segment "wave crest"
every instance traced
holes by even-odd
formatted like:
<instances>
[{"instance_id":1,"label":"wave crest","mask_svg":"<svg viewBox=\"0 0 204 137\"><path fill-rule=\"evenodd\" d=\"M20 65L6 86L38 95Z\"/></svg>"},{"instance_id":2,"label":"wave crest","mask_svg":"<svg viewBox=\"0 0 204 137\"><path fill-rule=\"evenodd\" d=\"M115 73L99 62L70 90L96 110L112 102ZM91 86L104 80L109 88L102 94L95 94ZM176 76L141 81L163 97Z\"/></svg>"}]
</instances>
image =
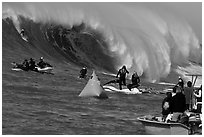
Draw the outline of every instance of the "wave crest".
<instances>
[{"instance_id":1,"label":"wave crest","mask_svg":"<svg viewBox=\"0 0 204 137\"><path fill-rule=\"evenodd\" d=\"M141 75L146 75L151 82L167 76L171 70L172 65L176 64L187 63L190 58L196 61L200 60L202 54L200 51L200 44L192 29L186 21L181 19L175 15L166 12L158 13L157 12L140 5L130 6L126 4L114 3L47 3L5 3L3 6L3 13L10 11L10 13L17 15L23 15L32 19L37 22L55 22L67 26L72 26L84 23L88 25L92 29L102 34L100 41L108 43L109 47L105 47L110 51L111 56L120 60L120 63L115 64L116 71L121 65L126 65L131 72L135 70Z\"/></svg>"}]
</instances>

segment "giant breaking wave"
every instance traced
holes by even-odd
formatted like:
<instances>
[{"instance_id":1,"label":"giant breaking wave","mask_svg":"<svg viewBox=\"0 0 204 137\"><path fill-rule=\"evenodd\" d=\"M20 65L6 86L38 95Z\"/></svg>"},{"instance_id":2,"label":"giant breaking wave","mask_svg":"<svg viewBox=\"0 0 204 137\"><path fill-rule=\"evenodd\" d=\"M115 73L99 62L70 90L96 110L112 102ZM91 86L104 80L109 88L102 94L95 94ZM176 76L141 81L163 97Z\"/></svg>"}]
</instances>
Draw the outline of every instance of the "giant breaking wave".
<instances>
[{"instance_id":1,"label":"giant breaking wave","mask_svg":"<svg viewBox=\"0 0 204 137\"><path fill-rule=\"evenodd\" d=\"M118 3L36 3L3 3L3 18L8 21L9 17L12 21L16 29L19 33L21 28L25 28L32 43L32 41L36 40L35 45L40 45L43 49L43 44L48 43L55 47L56 51L65 56L67 60L79 64L88 65L91 67L96 67L101 68L110 72L115 72L122 65L126 65L131 72L135 70L141 75L145 76L151 81L155 81L167 76L175 65L188 64L189 60L196 62L200 61L202 55L199 42L192 29L187 22L167 13L158 13L140 5L133 7ZM86 44L82 43L86 40Z\"/></svg>"}]
</instances>

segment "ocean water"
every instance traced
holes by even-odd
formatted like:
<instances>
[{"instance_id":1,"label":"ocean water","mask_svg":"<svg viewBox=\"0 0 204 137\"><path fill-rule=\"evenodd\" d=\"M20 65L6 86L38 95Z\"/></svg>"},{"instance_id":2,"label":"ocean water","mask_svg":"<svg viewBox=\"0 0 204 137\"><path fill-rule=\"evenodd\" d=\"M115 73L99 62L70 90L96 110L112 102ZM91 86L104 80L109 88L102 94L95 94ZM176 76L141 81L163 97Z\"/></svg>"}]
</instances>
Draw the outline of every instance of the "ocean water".
<instances>
[{"instance_id":1,"label":"ocean water","mask_svg":"<svg viewBox=\"0 0 204 137\"><path fill-rule=\"evenodd\" d=\"M40 135L64 134L69 135L85 135L89 134L98 135L139 135L146 134L142 125L136 118L146 115L160 115L161 111L161 104L164 94L152 94L130 95L122 93L110 92L106 92L110 99L100 100L92 97L84 98L78 96L86 84L89 79L78 79L80 69L84 66L88 67L89 77L94 69L102 84L114 79L118 69L121 65L126 64L130 73L128 79L131 75L132 71L136 69L141 76L142 84L140 88L161 91L167 88L172 88L177 81L178 75L185 77L185 73L191 71L201 73L202 66L201 59L200 46L197 39L188 23L176 18L172 20L150 10L142 7L136 10L121 4L112 4L108 6L104 3L100 5L95 3L89 5L82 3L78 4L74 3L40 3L3 3L2 34L2 134L15 135L27 134ZM33 58L37 61L42 55L47 62L54 66L53 75L47 74L41 74L29 71L27 72L22 71L18 72L11 70L11 62L21 62L26 58ZM182 26L182 31L178 32L170 27L164 27L173 22L177 27ZM25 34L28 38L28 41L23 40L19 34L21 28L25 28ZM119 12L124 18L122 21L116 13ZM184 38L191 39L191 43L186 43ZM157 84L157 82L164 82L172 84ZM153 20L143 17L144 13ZM176 37L181 34L185 34L186 37ZM180 51L172 56L174 50ZM193 66L189 59L195 62ZM136 15L131 14L137 11ZM139 26L144 23L144 27ZM149 26L148 31L145 26ZM130 83L129 78L126 82ZM56 11L52 12L54 7ZM183 44L183 47L177 46ZM93 9L89 9L90 5ZM139 21L137 17L141 17Z\"/></svg>"}]
</instances>

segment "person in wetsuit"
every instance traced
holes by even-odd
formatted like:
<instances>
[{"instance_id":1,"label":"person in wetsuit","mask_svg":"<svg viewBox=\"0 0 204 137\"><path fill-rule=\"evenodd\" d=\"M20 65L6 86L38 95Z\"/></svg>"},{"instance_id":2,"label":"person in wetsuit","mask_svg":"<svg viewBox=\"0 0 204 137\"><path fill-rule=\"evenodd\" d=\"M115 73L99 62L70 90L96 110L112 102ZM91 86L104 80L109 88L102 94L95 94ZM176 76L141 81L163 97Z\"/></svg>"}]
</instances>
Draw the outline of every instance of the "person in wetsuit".
<instances>
[{"instance_id":1,"label":"person in wetsuit","mask_svg":"<svg viewBox=\"0 0 204 137\"><path fill-rule=\"evenodd\" d=\"M40 60L37 65L41 68L45 68L46 66L46 61L45 63L43 57L41 57Z\"/></svg>"},{"instance_id":2,"label":"person in wetsuit","mask_svg":"<svg viewBox=\"0 0 204 137\"><path fill-rule=\"evenodd\" d=\"M30 58L29 63L29 70L36 71L38 71L37 68L34 67L36 67L35 62L33 58Z\"/></svg>"},{"instance_id":3,"label":"person in wetsuit","mask_svg":"<svg viewBox=\"0 0 204 137\"><path fill-rule=\"evenodd\" d=\"M80 76L78 77L82 78L85 78L87 73L87 69L88 68L84 67L80 70Z\"/></svg>"},{"instance_id":4,"label":"person in wetsuit","mask_svg":"<svg viewBox=\"0 0 204 137\"><path fill-rule=\"evenodd\" d=\"M121 91L122 89L122 85L125 85L126 87L126 74L128 73L129 75L128 69L127 71L125 64L121 69L120 68L118 72L116 77L117 79L119 75L119 79L118 83L119 81L119 87Z\"/></svg>"},{"instance_id":5,"label":"person in wetsuit","mask_svg":"<svg viewBox=\"0 0 204 137\"><path fill-rule=\"evenodd\" d=\"M140 86L139 83L140 83L140 79L136 71L135 70L132 76L132 80L131 78L132 82L132 84L128 84L127 87L131 92L132 87L133 88L136 88Z\"/></svg>"},{"instance_id":6,"label":"person in wetsuit","mask_svg":"<svg viewBox=\"0 0 204 137\"><path fill-rule=\"evenodd\" d=\"M27 59L26 58L22 64L22 68L21 69L25 71L28 71L29 69L29 64Z\"/></svg>"}]
</instances>

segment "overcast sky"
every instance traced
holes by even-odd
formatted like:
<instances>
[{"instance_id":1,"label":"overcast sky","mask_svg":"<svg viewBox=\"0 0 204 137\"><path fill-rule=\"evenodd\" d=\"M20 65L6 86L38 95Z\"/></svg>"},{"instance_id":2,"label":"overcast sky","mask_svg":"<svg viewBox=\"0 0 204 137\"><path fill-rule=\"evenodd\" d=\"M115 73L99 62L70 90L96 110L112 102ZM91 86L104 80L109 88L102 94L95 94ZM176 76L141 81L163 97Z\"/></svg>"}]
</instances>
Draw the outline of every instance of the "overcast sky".
<instances>
[{"instance_id":1,"label":"overcast sky","mask_svg":"<svg viewBox=\"0 0 204 137\"><path fill-rule=\"evenodd\" d=\"M191 26L195 32L200 42L202 41L202 3L200 2L186 2L184 3L163 3L166 5L170 7L170 9L171 7L173 12L178 11L181 15L185 16L184 17Z\"/></svg>"},{"instance_id":2,"label":"overcast sky","mask_svg":"<svg viewBox=\"0 0 204 137\"><path fill-rule=\"evenodd\" d=\"M143 3L143 5L147 6L156 10L161 9L162 9L166 11L174 14L175 15L179 15L177 16L181 17L187 21L190 25L194 31L200 42L202 42L202 2L160 2L162 3L156 2L145 2L147 3ZM162 13L162 10L161 11Z\"/></svg>"}]
</instances>

